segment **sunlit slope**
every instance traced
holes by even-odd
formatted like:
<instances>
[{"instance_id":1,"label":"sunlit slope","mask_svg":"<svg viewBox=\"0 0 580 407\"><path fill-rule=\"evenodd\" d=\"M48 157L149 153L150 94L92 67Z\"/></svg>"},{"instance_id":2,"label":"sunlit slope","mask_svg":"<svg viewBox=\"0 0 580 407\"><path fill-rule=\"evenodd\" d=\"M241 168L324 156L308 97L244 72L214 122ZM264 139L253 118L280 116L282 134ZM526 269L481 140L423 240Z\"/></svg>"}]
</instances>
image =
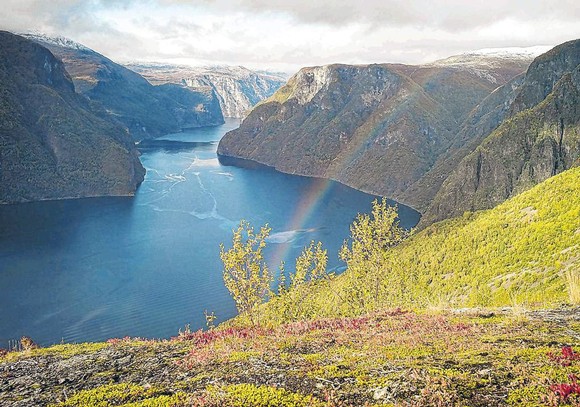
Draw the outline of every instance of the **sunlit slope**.
<instances>
[{"instance_id":1,"label":"sunlit slope","mask_svg":"<svg viewBox=\"0 0 580 407\"><path fill-rule=\"evenodd\" d=\"M367 303L373 308L388 306L420 307L437 306L445 307L522 305L531 306L543 306L569 302L569 279L575 275L580 275L580 168L574 168L552 178L490 210L465 214L461 217L435 224L415 235L402 244L384 254L378 277L371 272L362 280L349 278L349 271L327 283L312 286L307 294L293 297L301 300L300 307L305 317L336 315L351 315L359 312L348 297L349 285L372 285L379 281L378 289L371 289ZM280 296L267 303L263 310L265 320L277 321L280 308L296 306L289 296Z\"/></svg>"},{"instance_id":2,"label":"sunlit slope","mask_svg":"<svg viewBox=\"0 0 580 407\"><path fill-rule=\"evenodd\" d=\"M493 209L472 214L466 213L463 217L436 224L422 232L393 252L400 262L397 272L412 271L419 277L414 297L421 302L448 301L452 305L513 305L513 303L554 303L568 300L565 271L580 272L580 169L575 168L558 175L519 195Z\"/></svg>"}]
</instances>

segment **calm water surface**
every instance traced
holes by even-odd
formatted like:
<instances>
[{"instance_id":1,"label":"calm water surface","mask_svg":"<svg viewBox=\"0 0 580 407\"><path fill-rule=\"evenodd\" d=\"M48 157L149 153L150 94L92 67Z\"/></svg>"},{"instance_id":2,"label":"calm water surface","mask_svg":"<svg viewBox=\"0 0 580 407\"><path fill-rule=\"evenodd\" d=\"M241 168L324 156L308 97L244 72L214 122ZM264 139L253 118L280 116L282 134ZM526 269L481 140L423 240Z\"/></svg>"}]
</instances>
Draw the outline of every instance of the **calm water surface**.
<instances>
[{"instance_id":1,"label":"calm water surface","mask_svg":"<svg viewBox=\"0 0 580 407\"><path fill-rule=\"evenodd\" d=\"M194 330L205 326L204 310L214 311L221 321L235 315L235 306L223 284L218 244L231 242L231 232L243 218L256 227L268 222L272 228L266 259L274 265L285 259L288 270L304 246L311 240L321 240L329 251L329 266L341 267L336 253L349 232L349 225L358 212L369 212L373 197L336 183L323 180L282 174L268 169L255 169L221 165L216 156L217 142L225 133L239 124L238 120L229 120L223 126L193 130L166 136L142 149L142 161L147 170L146 178L134 198L105 198L59 201L0 206L0 347L5 347L8 341L26 334L42 345L60 342L98 341L113 337L135 336L161 338L173 336L188 323ZM400 212L403 226L410 227L418 222L418 213L401 205Z\"/></svg>"}]
</instances>

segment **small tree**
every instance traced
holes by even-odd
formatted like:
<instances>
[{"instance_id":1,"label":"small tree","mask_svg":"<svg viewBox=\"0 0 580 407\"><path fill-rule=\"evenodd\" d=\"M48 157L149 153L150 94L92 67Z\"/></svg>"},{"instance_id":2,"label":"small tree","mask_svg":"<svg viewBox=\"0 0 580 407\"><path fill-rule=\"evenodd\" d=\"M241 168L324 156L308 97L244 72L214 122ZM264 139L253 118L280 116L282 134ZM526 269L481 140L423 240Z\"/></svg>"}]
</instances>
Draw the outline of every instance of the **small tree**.
<instances>
[{"instance_id":1,"label":"small tree","mask_svg":"<svg viewBox=\"0 0 580 407\"><path fill-rule=\"evenodd\" d=\"M225 250L224 244L220 244L220 257L224 266L223 274L224 282L235 302L239 313L248 316L253 326L256 322L254 313L256 308L271 295L270 285L274 279L263 257L263 250L266 244L266 240L271 230L267 225L261 227L260 232L256 235L249 222L242 220L237 229L233 231L233 243L232 248Z\"/></svg>"},{"instance_id":2,"label":"small tree","mask_svg":"<svg viewBox=\"0 0 580 407\"><path fill-rule=\"evenodd\" d=\"M397 208L388 206L385 197L381 201L375 200L372 205L372 214L359 214L351 226L350 248L346 241L340 251L340 258L347 263L348 275L348 282L345 289L346 293L352 304L355 312L367 312L378 305L381 292L381 284L387 283L393 292L400 283L395 276L386 274L388 263L386 254L389 249L403 241L407 236L408 232L399 225Z\"/></svg>"},{"instance_id":3,"label":"small tree","mask_svg":"<svg viewBox=\"0 0 580 407\"><path fill-rule=\"evenodd\" d=\"M307 299L313 292L313 284L316 284L323 280L328 281L329 276L326 268L328 259L327 250L322 248L322 243L311 241L310 245L304 249L296 260L296 268L295 273L290 276L290 284L286 291L285 295L289 297L288 306L284 311L287 319L291 321L309 317L313 315L312 304L308 303Z\"/></svg>"},{"instance_id":4,"label":"small tree","mask_svg":"<svg viewBox=\"0 0 580 407\"><path fill-rule=\"evenodd\" d=\"M327 250L322 248L322 243L311 241L309 246L305 247L300 255L296 260L296 271L291 277L291 281L290 290L295 289L310 281L311 282L325 278L327 276L326 271L326 267L328 259Z\"/></svg>"},{"instance_id":5,"label":"small tree","mask_svg":"<svg viewBox=\"0 0 580 407\"><path fill-rule=\"evenodd\" d=\"M322 288L321 283L329 283L333 275L327 271L326 267L328 258L327 250L322 248L322 243L312 241L303 250L296 260L296 266L295 271L289 275L289 284L286 284L285 269L284 262L280 267L280 277L278 287L278 295L271 301L267 310L267 319L276 324L285 323L315 316L319 310L317 305L310 300L317 298L318 289Z\"/></svg>"}]
</instances>

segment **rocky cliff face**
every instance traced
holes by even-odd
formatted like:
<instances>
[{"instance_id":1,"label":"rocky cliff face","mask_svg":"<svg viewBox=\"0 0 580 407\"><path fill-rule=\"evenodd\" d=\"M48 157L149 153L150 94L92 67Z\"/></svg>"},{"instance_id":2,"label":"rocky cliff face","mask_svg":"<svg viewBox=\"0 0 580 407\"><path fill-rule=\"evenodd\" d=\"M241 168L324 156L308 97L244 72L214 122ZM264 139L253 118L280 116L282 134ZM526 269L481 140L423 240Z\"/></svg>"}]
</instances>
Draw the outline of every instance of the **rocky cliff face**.
<instances>
[{"instance_id":1,"label":"rocky cliff face","mask_svg":"<svg viewBox=\"0 0 580 407\"><path fill-rule=\"evenodd\" d=\"M492 207L512 196L554 175L580 163L580 40L576 40L561 45L536 59L529 68L522 84L509 108L511 115L472 152L463 159L444 182L422 220L423 225L449 217L461 215L465 211L470 211Z\"/></svg>"},{"instance_id":2,"label":"rocky cliff face","mask_svg":"<svg viewBox=\"0 0 580 407\"><path fill-rule=\"evenodd\" d=\"M407 202L423 213L431 204L432 200L447 177L464 157L470 153L494 130L498 127L505 118L509 116L511 106L526 75L522 73L495 90L471 111L445 152L440 155L432 168L405 191L400 200Z\"/></svg>"},{"instance_id":3,"label":"rocky cliff face","mask_svg":"<svg viewBox=\"0 0 580 407\"><path fill-rule=\"evenodd\" d=\"M0 32L0 203L110 195L132 195L145 174L133 142L125 129L96 116L91 111L88 101L75 92L73 83L62 62L47 49L25 38L6 32Z\"/></svg>"},{"instance_id":4,"label":"rocky cliff face","mask_svg":"<svg viewBox=\"0 0 580 407\"><path fill-rule=\"evenodd\" d=\"M72 78L77 91L90 99L93 110L102 116L120 123L126 127L135 140L154 137L173 132L179 131L183 128L219 125L224 122L218 100L212 89L206 88L193 90L185 86L175 85L154 86L140 75L114 62L100 54L68 39L29 35L28 37L46 47L57 57L61 59Z\"/></svg>"},{"instance_id":5,"label":"rocky cliff face","mask_svg":"<svg viewBox=\"0 0 580 407\"><path fill-rule=\"evenodd\" d=\"M434 64L422 66L412 66L389 64L361 66L335 65L303 69L270 98L257 106L243 122L240 128L229 133L221 140L218 150L220 155L251 159L274 167L284 172L332 178L359 189L393 198L407 204L419 207L431 199L437 189L420 198L405 193L432 168L440 157L447 155L470 112L499 85L525 70L532 58L528 57L508 64L497 63L475 69L473 65L449 64ZM466 143L477 135L466 132L462 143Z\"/></svg>"},{"instance_id":6,"label":"rocky cliff face","mask_svg":"<svg viewBox=\"0 0 580 407\"><path fill-rule=\"evenodd\" d=\"M285 83L287 78L284 74L253 71L240 66L236 67L225 66L203 67L196 67L155 64L134 64L126 65L131 69L141 74L153 83L169 83L182 84L194 90L207 89L212 89L217 95L224 117L242 118L258 103L269 97Z\"/></svg>"}]
</instances>

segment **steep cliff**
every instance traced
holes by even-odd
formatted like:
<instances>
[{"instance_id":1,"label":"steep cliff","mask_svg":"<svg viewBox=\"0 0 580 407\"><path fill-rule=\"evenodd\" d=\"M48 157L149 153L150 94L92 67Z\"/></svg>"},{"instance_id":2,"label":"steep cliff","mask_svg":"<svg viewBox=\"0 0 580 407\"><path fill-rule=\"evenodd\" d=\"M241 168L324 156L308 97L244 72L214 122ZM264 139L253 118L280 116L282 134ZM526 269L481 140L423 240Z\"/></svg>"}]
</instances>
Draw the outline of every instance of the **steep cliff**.
<instances>
[{"instance_id":1,"label":"steep cliff","mask_svg":"<svg viewBox=\"0 0 580 407\"><path fill-rule=\"evenodd\" d=\"M510 116L472 152L462 160L445 181L422 219L423 225L470 211L492 207L512 196L548 178L569 168L580 164L580 40L576 40L561 45L537 58L531 65L510 109Z\"/></svg>"},{"instance_id":2,"label":"steep cliff","mask_svg":"<svg viewBox=\"0 0 580 407\"><path fill-rule=\"evenodd\" d=\"M90 99L92 108L102 116L117 121L125 126L135 140L154 137L181 130L182 128L218 125L224 122L218 100L214 92L209 88L193 90L185 86L175 85L154 86L140 75L114 62L93 50L67 39L33 35L28 35L29 38L48 48L56 57L61 59L72 78L77 91Z\"/></svg>"},{"instance_id":3,"label":"steep cliff","mask_svg":"<svg viewBox=\"0 0 580 407\"><path fill-rule=\"evenodd\" d=\"M151 83L158 84L169 83L182 84L194 90L207 89L212 89L216 94L225 117L242 118L258 103L269 97L286 82L287 76L283 74L261 71L253 71L241 66L221 66L199 67L159 64L142 64L134 63L126 66L146 77Z\"/></svg>"},{"instance_id":4,"label":"steep cliff","mask_svg":"<svg viewBox=\"0 0 580 407\"><path fill-rule=\"evenodd\" d=\"M464 157L470 153L494 130L501 124L504 119L510 115L510 108L526 76L522 73L495 90L471 111L445 152L441 154L431 169L404 192L400 199L423 213L430 205L432 200L447 177Z\"/></svg>"},{"instance_id":5,"label":"steep cliff","mask_svg":"<svg viewBox=\"0 0 580 407\"><path fill-rule=\"evenodd\" d=\"M47 49L38 44L19 36L6 32L0 32L0 202L4 203L51 199L114 195L132 195L143 178L145 172L139 161L137 152L126 130L94 115L86 99L75 93L73 83L62 63Z\"/></svg>"},{"instance_id":6,"label":"steep cliff","mask_svg":"<svg viewBox=\"0 0 580 407\"><path fill-rule=\"evenodd\" d=\"M431 169L440 157L449 154L449 147L455 143L463 123L473 109L500 84L525 70L531 58L513 59L504 65L501 59L494 58L494 63L483 67L472 64L435 64L420 66L389 64L360 66L334 65L303 69L270 98L256 107L237 130L230 132L221 140L218 150L219 155L251 159L274 167L285 172L332 178L359 189L386 196L419 207L431 198L436 191L431 191L429 196L418 199L404 193ZM462 143L467 143L473 135L467 132Z\"/></svg>"}]
</instances>

